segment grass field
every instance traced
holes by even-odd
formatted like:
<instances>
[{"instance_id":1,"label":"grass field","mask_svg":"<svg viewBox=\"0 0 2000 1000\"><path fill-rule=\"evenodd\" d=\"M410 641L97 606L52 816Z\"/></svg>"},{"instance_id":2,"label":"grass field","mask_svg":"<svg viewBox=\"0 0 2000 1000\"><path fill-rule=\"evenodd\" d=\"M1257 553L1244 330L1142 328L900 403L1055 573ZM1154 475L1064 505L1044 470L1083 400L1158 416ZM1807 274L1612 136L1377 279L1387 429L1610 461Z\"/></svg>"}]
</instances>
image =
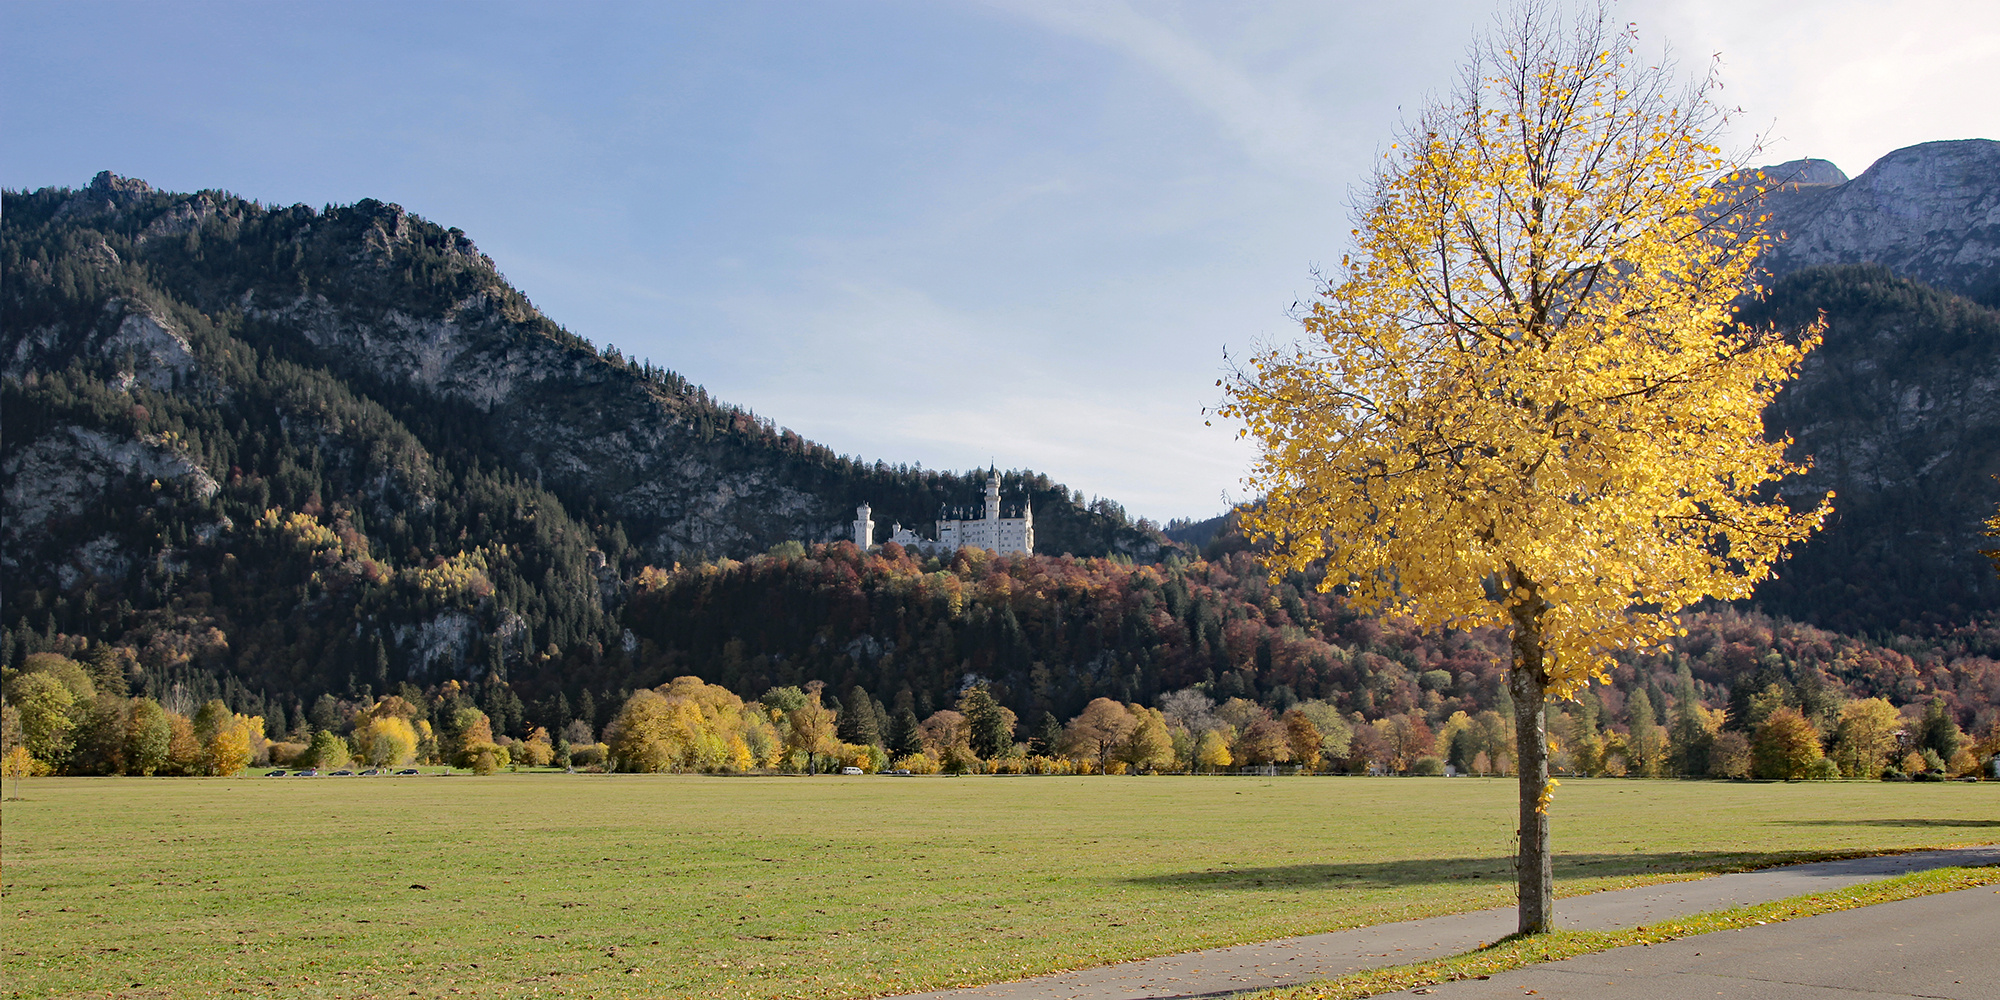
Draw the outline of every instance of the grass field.
<instances>
[{"instance_id":1,"label":"grass field","mask_svg":"<svg viewBox=\"0 0 2000 1000\"><path fill-rule=\"evenodd\" d=\"M6 932L0 946L0 996L487 996L860 997L993 980L1150 955L1511 903L1512 781L1362 778L717 778L537 774L376 779L32 779L8 788L0 846ZM2000 784L1733 783L1569 780L1554 803L1561 894L1813 857L2000 840Z\"/></svg>"}]
</instances>

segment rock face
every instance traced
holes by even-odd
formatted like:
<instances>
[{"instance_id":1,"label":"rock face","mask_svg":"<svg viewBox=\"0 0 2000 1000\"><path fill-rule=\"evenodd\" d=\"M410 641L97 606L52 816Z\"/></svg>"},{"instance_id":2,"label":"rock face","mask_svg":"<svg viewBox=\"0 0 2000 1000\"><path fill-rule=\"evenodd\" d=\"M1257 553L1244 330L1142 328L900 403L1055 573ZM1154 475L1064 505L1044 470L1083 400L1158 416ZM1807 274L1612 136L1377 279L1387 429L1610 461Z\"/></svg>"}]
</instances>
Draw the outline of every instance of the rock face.
<instances>
[{"instance_id":1,"label":"rock face","mask_svg":"<svg viewBox=\"0 0 2000 1000\"><path fill-rule=\"evenodd\" d=\"M1763 169L1768 179L1784 184L1767 198L1773 227L1788 236L1767 258L1767 266L1778 277L1810 266L1875 263L1897 274L1991 304L2000 286L2000 142L1985 138L1925 143L1892 151L1851 181L1826 161L1802 160Z\"/></svg>"},{"instance_id":2,"label":"rock face","mask_svg":"<svg viewBox=\"0 0 2000 1000\"><path fill-rule=\"evenodd\" d=\"M220 489L213 477L184 451L157 436L123 437L92 429L65 425L9 451L0 464L0 478L8 483L5 524L0 529L0 566L14 572L24 569L21 559L51 520L84 508L120 480L171 484L198 500L206 501Z\"/></svg>"},{"instance_id":3,"label":"rock face","mask_svg":"<svg viewBox=\"0 0 2000 1000\"><path fill-rule=\"evenodd\" d=\"M818 496L795 488L796 477L765 462L729 462L727 454L746 443L734 435L707 438L681 398L578 347L539 336L528 336L486 295L473 295L429 317L394 308L376 309L318 296L270 305L254 290L242 297L246 314L295 331L340 366L372 380L402 386L478 412L494 445L516 470L569 498L589 497L620 514L654 559L669 560L703 552L715 555L752 553L786 538L820 539L837 529L849 504L846 496Z\"/></svg>"}]
</instances>

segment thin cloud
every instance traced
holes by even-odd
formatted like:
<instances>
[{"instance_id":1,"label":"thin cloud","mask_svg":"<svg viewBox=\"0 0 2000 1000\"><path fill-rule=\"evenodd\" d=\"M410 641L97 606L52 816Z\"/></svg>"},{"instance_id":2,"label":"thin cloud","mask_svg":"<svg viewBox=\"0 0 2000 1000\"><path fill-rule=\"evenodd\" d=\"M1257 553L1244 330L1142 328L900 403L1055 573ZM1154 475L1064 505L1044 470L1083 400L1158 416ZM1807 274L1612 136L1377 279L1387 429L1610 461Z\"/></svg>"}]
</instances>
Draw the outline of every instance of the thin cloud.
<instances>
[{"instance_id":1,"label":"thin cloud","mask_svg":"<svg viewBox=\"0 0 2000 1000\"><path fill-rule=\"evenodd\" d=\"M1328 141L1335 130L1307 96L1279 82L1253 74L1202 44L1192 33L1120 2L1084 5L1011 2L996 5L1011 14L1069 36L1099 43L1153 69L1236 140L1244 152L1265 166L1305 176L1319 176L1338 154Z\"/></svg>"}]
</instances>

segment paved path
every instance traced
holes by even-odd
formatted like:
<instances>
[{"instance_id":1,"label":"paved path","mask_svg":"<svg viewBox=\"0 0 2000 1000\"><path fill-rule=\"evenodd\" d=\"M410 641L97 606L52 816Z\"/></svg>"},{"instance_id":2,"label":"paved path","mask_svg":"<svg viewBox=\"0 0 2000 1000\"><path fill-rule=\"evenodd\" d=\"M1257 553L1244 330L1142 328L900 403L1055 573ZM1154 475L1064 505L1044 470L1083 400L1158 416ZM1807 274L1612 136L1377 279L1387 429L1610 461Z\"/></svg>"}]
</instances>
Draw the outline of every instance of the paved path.
<instances>
[{"instance_id":1,"label":"paved path","mask_svg":"<svg viewBox=\"0 0 2000 1000\"><path fill-rule=\"evenodd\" d=\"M904 1000L1187 1000L1340 976L1356 971L1463 953L1513 932L1517 920L1513 906L1163 957L1006 983L909 995ZM1953 865L2000 864L2000 844L1800 865L1562 899L1556 906L1559 926L1581 929L1611 929L1853 885L1922 870Z\"/></svg>"},{"instance_id":2,"label":"paved path","mask_svg":"<svg viewBox=\"0 0 2000 1000\"><path fill-rule=\"evenodd\" d=\"M1628 947L1522 969L1487 979L1444 984L1424 989L1430 1000L1749 1000L1873 1000L1877 998L1951 998L1955 1000L2000 1000L2000 890L1990 886L1922 897L1778 923L1685 938L1648 947ZM1412 997L1413 990L1387 996Z\"/></svg>"}]
</instances>

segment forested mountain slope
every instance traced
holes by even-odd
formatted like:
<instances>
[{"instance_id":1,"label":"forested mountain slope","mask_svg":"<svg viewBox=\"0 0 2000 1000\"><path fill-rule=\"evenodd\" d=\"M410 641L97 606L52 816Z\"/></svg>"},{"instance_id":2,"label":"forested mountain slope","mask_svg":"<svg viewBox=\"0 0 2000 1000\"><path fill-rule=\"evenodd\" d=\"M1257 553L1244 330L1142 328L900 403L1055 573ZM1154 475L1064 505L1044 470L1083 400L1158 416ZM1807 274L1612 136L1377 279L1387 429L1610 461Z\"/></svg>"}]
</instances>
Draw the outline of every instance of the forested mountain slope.
<instances>
[{"instance_id":1,"label":"forested mountain slope","mask_svg":"<svg viewBox=\"0 0 2000 1000\"><path fill-rule=\"evenodd\" d=\"M1823 313L1827 322L1824 342L1768 411L1766 424L1795 438L1794 455L1813 458L1813 471L1786 491L1810 497L1834 490L1834 513L1820 533L1795 549L1774 580L1760 588L1756 602L1764 610L1847 631L1897 629L1906 621L1960 622L2000 610L2000 580L1981 550L1994 546L1984 527L2000 496L2000 312L1867 264L1802 269L1778 281L1765 300L1747 307L1743 320L1800 329Z\"/></svg>"},{"instance_id":2,"label":"forested mountain slope","mask_svg":"<svg viewBox=\"0 0 2000 1000\"><path fill-rule=\"evenodd\" d=\"M552 661L619 646L622 579L649 563L749 554L786 540L845 536L856 503L871 502L879 519L921 525L943 504L976 501L981 487L972 477L859 462L713 399L679 375L595 347L541 315L463 235L376 201L324 209L267 207L222 193L172 194L104 173L85 189L6 193L0 285L0 398L6 432L0 443L0 566L8 574L0 615L11 636L79 635L135 649L133 670L303 694L475 673L548 672ZM1155 559L1165 539L1106 500L1091 504L1041 475L1006 473L1002 492L1034 501L1039 549Z\"/></svg>"}]
</instances>

